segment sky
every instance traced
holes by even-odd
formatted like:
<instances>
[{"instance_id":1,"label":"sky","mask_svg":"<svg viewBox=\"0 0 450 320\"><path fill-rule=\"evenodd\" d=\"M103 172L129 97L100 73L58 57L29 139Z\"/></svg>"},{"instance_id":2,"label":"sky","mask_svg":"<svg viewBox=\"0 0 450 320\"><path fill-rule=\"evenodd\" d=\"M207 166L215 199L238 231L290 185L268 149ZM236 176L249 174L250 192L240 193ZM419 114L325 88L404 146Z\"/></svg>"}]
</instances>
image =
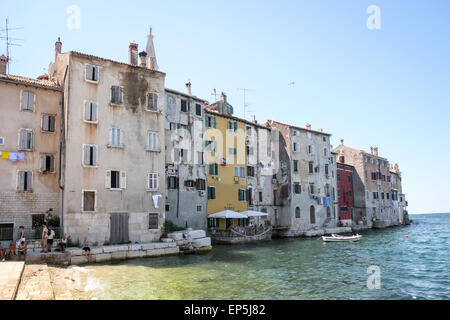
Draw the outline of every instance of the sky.
<instances>
[{"instance_id":1,"label":"sky","mask_svg":"<svg viewBox=\"0 0 450 320\"><path fill-rule=\"evenodd\" d=\"M449 164L450 112L450 1L446 0L362 0L224 1L102 1L66 0L48 1L3 0L0 12L0 30L8 17L10 27L24 27L10 32L20 46L11 46L11 73L32 77L46 73L49 62L54 58L54 42L61 36L64 52L73 50L127 63L129 41L137 41L140 51L145 49L149 26L153 28L155 48L160 70L166 73L166 87L185 92L185 82L191 81L193 94L206 100L214 101L213 90L226 93L237 117L244 117L243 88L247 89L245 118L264 122L269 119L303 127L308 123L333 135L331 141L336 147L343 138L345 145L370 151L370 146L379 146L379 155L398 165L402 173L403 190L409 203L408 213L450 212L450 202L446 201L450 176ZM374 17L374 11L367 9L373 4L379 9L379 15ZM0 54L6 52L5 41L0 41ZM378 28L367 27L372 25L376 20Z\"/></svg>"}]
</instances>

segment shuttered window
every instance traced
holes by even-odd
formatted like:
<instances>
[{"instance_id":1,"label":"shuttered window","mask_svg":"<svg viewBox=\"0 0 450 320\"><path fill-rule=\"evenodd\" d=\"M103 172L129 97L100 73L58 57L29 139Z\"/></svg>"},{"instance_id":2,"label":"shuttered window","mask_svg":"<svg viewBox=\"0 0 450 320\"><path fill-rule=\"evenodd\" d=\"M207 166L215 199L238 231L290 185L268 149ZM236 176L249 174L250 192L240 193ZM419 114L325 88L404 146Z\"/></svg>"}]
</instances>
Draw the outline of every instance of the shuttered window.
<instances>
[{"instance_id":1,"label":"shuttered window","mask_svg":"<svg viewBox=\"0 0 450 320\"><path fill-rule=\"evenodd\" d=\"M34 111L35 103L35 95L33 92L27 91L22 91L21 96L21 101L20 106L22 111Z\"/></svg>"},{"instance_id":2,"label":"shuttered window","mask_svg":"<svg viewBox=\"0 0 450 320\"><path fill-rule=\"evenodd\" d=\"M42 117L42 130L48 132L55 132L55 116L53 115L45 115L45 113Z\"/></svg>"},{"instance_id":3,"label":"shuttered window","mask_svg":"<svg viewBox=\"0 0 450 320\"><path fill-rule=\"evenodd\" d=\"M119 104L119 105L123 103L123 88L119 86L112 86L111 89L111 103L115 104Z\"/></svg>"},{"instance_id":4,"label":"shuttered window","mask_svg":"<svg viewBox=\"0 0 450 320\"><path fill-rule=\"evenodd\" d=\"M147 184L147 188L150 190L158 190L159 186L159 182L158 180L159 174L155 172L151 173L148 173Z\"/></svg>"},{"instance_id":5,"label":"shuttered window","mask_svg":"<svg viewBox=\"0 0 450 320\"><path fill-rule=\"evenodd\" d=\"M150 93L148 94L147 103L147 110L152 111L157 111L158 109L158 95L155 93Z\"/></svg>"},{"instance_id":6,"label":"shuttered window","mask_svg":"<svg viewBox=\"0 0 450 320\"><path fill-rule=\"evenodd\" d=\"M30 129L20 129L19 132L19 149L22 150L32 150L33 148L33 131Z\"/></svg>"},{"instance_id":7,"label":"shuttered window","mask_svg":"<svg viewBox=\"0 0 450 320\"><path fill-rule=\"evenodd\" d=\"M206 181L203 179L197 179L196 182L196 189L199 190L206 190Z\"/></svg>"},{"instance_id":8,"label":"shuttered window","mask_svg":"<svg viewBox=\"0 0 450 320\"><path fill-rule=\"evenodd\" d=\"M149 229L154 230L159 228L159 214L157 213L149 213Z\"/></svg>"},{"instance_id":9,"label":"shuttered window","mask_svg":"<svg viewBox=\"0 0 450 320\"><path fill-rule=\"evenodd\" d=\"M248 166L247 169L247 176L252 177L254 177L254 167L250 166Z\"/></svg>"},{"instance_id":10,"label":"shuttered window","mask_svg":"<svg viewBox=\"0 0 450 320\"><path fill-rule=\"evenodd\" d=\"M98 164L98 149L97 145L83 145L83 164L87 166L97 166Z\"/></svg>"},{"instance_id":11,"label":"shuttered window","mask_svg":"<svg viewBox=\"0 0 450 320\"><path fill-rule=\"evenodd\" d=\"M181 112L187 112L187 100L181 99Z\"/></svg>"},{"instance_id":12,"label":"shuttered window","mask_svg":"<svg viewBox=\"0 0 450 320\"><path fill-rule=\"evenodd\" d=\"M54 164L54 157L53 155L43 154L41 157L40 168L41 172L53 172L55 171Z\"/></svg>"},{"instance_id":13,"label":"shuttered window","mask_svg":"<svg viewBox=\"0 0 450 320\"><path fill-rule=\"evenodd\" d=\"M148 135L148 150L154 151L158 151L159 149L159 144L158 140L159 138L159 134L155 132L149 132Z\"/></svg>"},{"instance_id":14,"label":"shuttered window","mask_svg":"<svg viewBox=\"0 0 450 320\"><path fill-rule=\"evenodd\" d=\"M294 183L294 191L296 194L300 194L301 192L301 185L298 183Z\"/></svg>"},{"instance_id":15,"label":"shuttered window","mask_svg":"<svg viewBox=\"0 0 450 320\"><path fill-rule=\"evenodd\" d=\"M84 120L88 122L92 122L97 123L98 121L98 106L97 102L89 101L85 101L84 112Z\"/></svg>"},{"instance_id":16,"label":"shuttered window","mask_svg":"<svg viewBox=\"0 0 450 320\"><path fill-rule=\"evenodd\" d=\"M111 128L110 133L110 146L115 147L121 147L122 145L123 132L121 129L117 128Z\"/></svg>"},{"instance_id":17,"label":"shuttered window","mask_svg":"<svg viewBox=\"0 0 450 320\"><path fill-rule=\"evenodd\" d=\"M245 167L240 167L240 176L241 178L245 178Z\"/></svg>"},{"instance_id":18,"label":"shuttered window","mask_svg":"<svg viewBox=\"0 0 450 320\"><path fill-rule=\"evenodd\" d=\"M212 175L218 175L218 164L216 163L212 163L210 164L209 165L209 174Z\"/></svg>"},{"instance_id":19,"label":"shuttered window","mask_svg":"<svg viewBox=\"0 0 450 320\"><path fill-rule=\"evenodd\" d=\"M18 171L18 175L17 190L20 191L31 191L32 189L32 172L31 170L29 171Z\"/></svg>"},{"instance_id":20,"label":"shuttered window","mask_svg":"<svg viewBox=\"0 0 450 320\"><path fill-rule=\"evenodd\" d=\"M169 176L168 179L168 189L178 189L178 177L173 176Z\"/></svg>"},{"instance_id":21,"label":"shuttered window","mask_svg":"<svg viewBox=\"0 0 450 320\"><path fill-rule=\"evenodd\" d=\"M238 192L238 200L241 201L246 201L246 198L247 190L243 189L239 189Z\"/></svg>"},{"instance_id":22,"label":"shuttered window","mask_svg":"<svg viewBox=\"0 0 450 320\"><path fill-rule=\"evenodd\" d=\"M214 187L208 187L208 200L216 200L216 188Z\"/></svg>"},{"instance_id":23,"label":"shuttered window","mask_svg":"<svg viewBox=\"0 0 450 320\"><path fill-rule=\"evenodd\" d=\"M298 160L294 160L293 163L294 167L293 171L294 169L294 172L298 172Z\"/></svg>"},{"instance_id":24,"label":"shuttered window","mask_svg":"<svg viewBox=\"0 0 450 320\"><path fill-rule=\"evenodd\" d=\"M202 114L202 109L200 104L196 104L196 114L197 116L201 116Z\"/></svg>"},{"instance_id":25,"label":"shuttered window","mask_svg":"<svg viewBox=\"0 0 450 320\"><path fill-rule=\"evenodd\" d=\"M99 67L94 65L88 64L86 64L85 75L85 79L89 81L98 82L99 78Z\"/></svg>"}]
</instances>

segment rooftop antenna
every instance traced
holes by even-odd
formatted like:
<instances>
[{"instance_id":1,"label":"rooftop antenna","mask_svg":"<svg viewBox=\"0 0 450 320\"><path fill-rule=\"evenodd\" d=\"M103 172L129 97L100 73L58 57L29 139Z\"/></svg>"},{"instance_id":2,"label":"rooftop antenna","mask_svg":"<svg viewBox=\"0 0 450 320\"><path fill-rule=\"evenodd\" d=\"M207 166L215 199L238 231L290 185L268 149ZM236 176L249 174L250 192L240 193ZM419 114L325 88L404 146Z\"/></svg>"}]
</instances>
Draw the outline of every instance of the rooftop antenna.
<instances>
[{"instance_id":1,"label":"rooftop antenna","mask_svg":"<svg viewBox=\"0 0 450 320\"><path fill-rule=\"evenodd\" d=\"M6 36L4 37L0 36L0 39L5 40L6 44L7 67L7 73L9 74L10 73L9 68L10 61L13 61L10 56L10 46L22 46L19 44L13 42L18 41L23 41L23 39L15 38L10 38L9 35L9 31L23 29L23 27L11 28L8 27L8 18L6 18L6 24L5 29L0 29L0 32L5 32Z\"/></svg>"},{"instance_id":2,"label":"rooftop antenna","mask_svg":"<svg viewBox=\"0 0 450 320\"><path fill-rule=\"evenodd\" d=\"M214 92L210 94L215 97L213 98L215 99L214 102L218 101L217 100L217 91L214 87L213 91Z\"/></svg>"},{"instance_id":3,"label":"rooftop antenna","mask_svg":"<svg viewBox=\"0 0 450 320\"><path fill-rule=\"evenodd\" d=\"M247 104L246 101L246 93L247 91L251 91L250 89L244 88L239 88L236 90L243 91L244 105L243 103L244 115L244 119L246 119L246 108L252 104Z\"/></svg>"}]
</instances>

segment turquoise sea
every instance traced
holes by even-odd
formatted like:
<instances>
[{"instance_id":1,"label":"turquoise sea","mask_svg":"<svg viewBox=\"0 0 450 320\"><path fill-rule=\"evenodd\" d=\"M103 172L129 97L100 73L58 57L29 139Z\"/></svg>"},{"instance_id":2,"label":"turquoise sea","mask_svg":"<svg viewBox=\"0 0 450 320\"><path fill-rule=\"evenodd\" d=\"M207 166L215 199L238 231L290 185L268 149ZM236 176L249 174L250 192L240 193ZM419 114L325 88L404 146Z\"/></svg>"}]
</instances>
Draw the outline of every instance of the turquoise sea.
<instances>
[{"instance_id":1,"label":"turquoise sea","mask_svg":"<svg viewBox=\"0 0 450 320\"><path fill-rule=\"evenodd\" d=\"M260 244L227 246L214 246L213 251L205 255L191 255L155 258L130 260L115 264L86 266L91 277L95 278L96 287L91 298L102 299L286 299L450 299L450 214L430 214L428 215L411 215L413 223L409 226L362 232L363 237L361 241L353 243L323 243L321 239L284 239ZM367 289L368 266L378 266L380 271L380 289Z\"/></svg>"}]
</instances>

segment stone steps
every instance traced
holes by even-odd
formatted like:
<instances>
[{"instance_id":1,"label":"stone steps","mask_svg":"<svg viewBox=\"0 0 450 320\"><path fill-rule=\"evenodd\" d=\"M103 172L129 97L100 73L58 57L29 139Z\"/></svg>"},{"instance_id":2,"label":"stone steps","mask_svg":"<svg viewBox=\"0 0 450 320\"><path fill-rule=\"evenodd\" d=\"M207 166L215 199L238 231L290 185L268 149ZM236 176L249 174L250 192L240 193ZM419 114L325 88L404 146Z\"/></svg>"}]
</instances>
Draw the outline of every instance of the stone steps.
<instances>
[{"instance_id":1,"label":"stone steps","mask_svg":"<svg viewBox=\"0 0 450 320\"><path fill-rule=\"evenodd\" d=\"M55 300L54 292L47 264L32 264L25 267L16 296L16 300Z\"/></svg>"}]
</instances>

